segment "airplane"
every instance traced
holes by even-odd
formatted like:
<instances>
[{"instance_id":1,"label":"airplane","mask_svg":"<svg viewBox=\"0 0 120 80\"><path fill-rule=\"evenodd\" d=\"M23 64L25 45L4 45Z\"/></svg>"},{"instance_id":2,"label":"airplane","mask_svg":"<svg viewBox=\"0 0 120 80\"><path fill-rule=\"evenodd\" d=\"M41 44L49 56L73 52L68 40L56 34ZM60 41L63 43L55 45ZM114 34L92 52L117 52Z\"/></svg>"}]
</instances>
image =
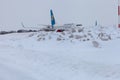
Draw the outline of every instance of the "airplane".
<instances>
[{"instance_id":1,"label":"airplane","mask_svg":"<svg viewBox=\"0 0 120 80\"><path fill-rule=\"evenodd\" d=\"M82 24L77 24L71 23L60 25L56 25L56 23L54 15L52 9L50 10L51 24L51 25L38 24L40 25L38 26L45 26L45 27L40 29L41 28L39 28L41 31L53 31L62 32L71 28L78 27L82 26ZM21 24L23 28L26 28L22 22ZM33 27L36 28L38 29L37 27ZM29 28L31 28L30 26Z\"/></svg>"}]
</instances>

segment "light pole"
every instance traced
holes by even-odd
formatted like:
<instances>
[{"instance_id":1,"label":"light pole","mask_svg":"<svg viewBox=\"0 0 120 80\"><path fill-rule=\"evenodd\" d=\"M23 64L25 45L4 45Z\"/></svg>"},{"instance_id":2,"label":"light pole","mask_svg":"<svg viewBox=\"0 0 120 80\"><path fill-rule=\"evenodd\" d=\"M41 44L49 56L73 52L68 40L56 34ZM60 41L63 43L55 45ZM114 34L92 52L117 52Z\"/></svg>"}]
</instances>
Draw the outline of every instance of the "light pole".
<instances>
[{"instance_id":1,"label":"light pole","mask_svg":"<svg viewBox=\"0 0 120 80\"><path fill-rule=\"evenodd\" d=\"M118 28L120 28L120 0L118 0Z\"/></svg>"}]
</instances>

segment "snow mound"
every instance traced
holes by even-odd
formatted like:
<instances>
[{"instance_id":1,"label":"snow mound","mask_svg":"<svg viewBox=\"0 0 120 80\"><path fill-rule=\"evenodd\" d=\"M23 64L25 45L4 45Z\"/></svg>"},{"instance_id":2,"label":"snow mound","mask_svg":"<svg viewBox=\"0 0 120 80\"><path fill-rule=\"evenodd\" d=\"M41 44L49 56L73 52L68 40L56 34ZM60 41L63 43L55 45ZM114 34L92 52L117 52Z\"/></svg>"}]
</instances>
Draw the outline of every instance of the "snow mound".
<instances>
[{"instance_id":1,"label":"snow mound","mask_svg":"<svg viewBox=\"0 0 120 80\"><path fill-rule=\"evenodd\" d=\"M120 57L119 59L120 53L120 45L118 45L120 42L120 30L113 27L105 27L97 26L95 27L80 29L71 29L67 31L59 33L55 32L48 32L42 31L38 32L26 33L17 33L4 35L0 35L0 79L3 80L120 80Z\"/></svg>"}]
</instances>

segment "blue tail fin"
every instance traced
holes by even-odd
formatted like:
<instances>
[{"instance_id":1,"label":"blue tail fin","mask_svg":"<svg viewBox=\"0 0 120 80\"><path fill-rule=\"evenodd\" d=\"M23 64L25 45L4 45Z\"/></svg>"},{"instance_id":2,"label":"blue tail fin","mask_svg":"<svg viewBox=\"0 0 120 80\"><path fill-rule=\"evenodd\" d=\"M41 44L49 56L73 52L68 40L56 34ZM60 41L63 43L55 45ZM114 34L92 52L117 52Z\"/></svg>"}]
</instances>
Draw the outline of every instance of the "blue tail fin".
<instances>
[{"instance_id":1,"label":"blue tail fin","mask_svg":"<svg viewBox=\"0 0 120 80\"><path fill-rule=\"evenodd\" d=\"M54 15L52 11L53 10L50 10L51 20L51 25L53 29L55 27L53 27L55 24L55 20Z\"/></svg>"}]
</instances>

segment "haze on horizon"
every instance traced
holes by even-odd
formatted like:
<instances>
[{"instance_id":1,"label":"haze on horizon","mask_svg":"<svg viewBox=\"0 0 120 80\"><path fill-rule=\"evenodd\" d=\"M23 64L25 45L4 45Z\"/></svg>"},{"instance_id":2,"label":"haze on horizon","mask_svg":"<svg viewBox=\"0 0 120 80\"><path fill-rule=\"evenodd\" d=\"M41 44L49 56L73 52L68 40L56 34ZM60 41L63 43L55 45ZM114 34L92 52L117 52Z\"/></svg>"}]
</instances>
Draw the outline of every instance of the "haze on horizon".
<instances>
[{"instance_id":1,"label":"haze on horizon","mask_svg":"<svg viewBox=\"0 0 120 80\"><path fill-rule=\"evenodd\" d=\"M72 23L81 23L88 26L94 25L95 20L97 20L99 24L107 26L108 25L116 25L117 23L117 4L118 4L117 0L0 0L0 27L2 26L12 28L12 27L21 26L21 22L24 22L25 25L30 26L35 26L38 24L50 24L50 15L49 10L52 9L53 9L54 15L56 19L57 24Z\"/></svg>"}]
</instances>

